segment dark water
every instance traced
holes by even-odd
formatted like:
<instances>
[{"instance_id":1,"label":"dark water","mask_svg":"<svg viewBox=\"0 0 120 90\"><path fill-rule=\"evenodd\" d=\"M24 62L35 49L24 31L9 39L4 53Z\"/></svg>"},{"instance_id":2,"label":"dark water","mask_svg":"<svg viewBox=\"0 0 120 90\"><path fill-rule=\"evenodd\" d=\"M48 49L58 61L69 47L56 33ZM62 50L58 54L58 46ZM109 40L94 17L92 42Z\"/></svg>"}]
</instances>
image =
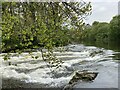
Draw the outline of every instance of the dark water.
<instances>
[{"instance_id":1,"label":"dark water","mask_svg":"<svg viewBox=\"0 0 120 90\"><path fill-rule=\"evenodd\" d=\"M116 52L120 52L120 43L118 42L111 42L107 43L97 42L87 41L89 42L83 42L81 43L87 46L95 46L100 48L104 48L110 50L112 50ZM113 57L114 59L119 60L120 60L120 53L118 53L114 56Z\"/></svg>"}]
</instances>

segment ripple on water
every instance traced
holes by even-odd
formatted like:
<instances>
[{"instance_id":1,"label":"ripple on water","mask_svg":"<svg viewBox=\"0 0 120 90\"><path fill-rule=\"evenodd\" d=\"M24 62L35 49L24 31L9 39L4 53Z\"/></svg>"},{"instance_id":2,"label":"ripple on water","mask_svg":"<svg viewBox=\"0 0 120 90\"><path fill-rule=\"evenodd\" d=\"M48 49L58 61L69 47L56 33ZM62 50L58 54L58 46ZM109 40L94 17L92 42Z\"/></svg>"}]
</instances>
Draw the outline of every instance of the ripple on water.
<instances>
[{"instance_id":1,"label":"ripple on water","mask_svg":"<svg viewBox=\"0 0 120 90\"><path fill-rule=\"evenodd\" d=\"M57 69L54 67L50 67L46 64L49 64L42 61L41 54L40 52L35 53L35 52L32 54L36 55L40 54L40 58L36 60L34 60L27 54L29 53L23 53L18 57L16 57L16 56L11 59L11 61L3 61L2 56L0 56L1 61L0 64L3 64L2 69L1 67L0 71L4 71L3 73L3 77L4 79L8 79L12 78L15 83L14 79L20 82L20 84L22 79L23 83L27 83L27 85L25 86L23 85L21 86L28 87L26 86L32 83L33 85L35 85L30 87L46 86L46 85L50 87L61 87L67 84L72 77L72 73L76 70L85 70L96 71L100 72L99 76L96 78L94 82L90 83L84 83L86 82L79 83L76 85L74 86L79 88L82 87L84 88L89 87L87 88L92 87L112 87L112 86L116 87L117 85L117 78L113 78L116 77L117 77L117 68L118 70L117 63L115 62L113 62L112 57L115 52L114 52L111 50L106 50L102 48L101 49L93 46L86 46L78 44L79 45L69 45L65 47L67 47L69 51L67 52L54 52L55 55L60 59L64 61L64 63L62 63L60 68L58 69ZM13 63L13 65L10 65L9 67L9 62ZM18 65L16 67L14 64L14 63ZM54 73L52 73L53 71L54 69ZM112 78L113 79L115 80L112 81ZM23 57L26 56L27 58ZM109 81L110 79L110 82L107 81ZM19 86L18 84L17 86Z\"/></svg>"}]
</instances>

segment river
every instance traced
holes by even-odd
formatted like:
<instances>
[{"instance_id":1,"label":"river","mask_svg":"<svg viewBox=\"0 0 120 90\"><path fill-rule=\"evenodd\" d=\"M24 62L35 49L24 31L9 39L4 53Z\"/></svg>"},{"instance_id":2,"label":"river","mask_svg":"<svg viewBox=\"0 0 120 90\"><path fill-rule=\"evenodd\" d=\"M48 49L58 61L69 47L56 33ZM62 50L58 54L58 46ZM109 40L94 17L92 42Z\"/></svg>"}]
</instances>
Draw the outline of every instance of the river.
<instances>
[{"instance_id":1,"label":"river","mask_svg":"<svg viewBox=\"0 0 120 90\"><path fill-rule=\"evenodd\" d=\"M70 45L63 47L66 50L62 52L61 52L58 50L54 50L54 56L55 54L57 58L63 61L63 63L60 63L61 65L62 66L56 69L55 67L50 67L48 62L43 61L42 58L41 53L40 51L34 52L31 54L37 55L41 56L40 57L36 59L32 59L30 55L27 53L23 53L18 56L17 55L13 55L13 56L10 60L4 61L3 58L4 53L0 54L0 60L1 68L0 68L2 80L2 88L48 88L62 88L66 85L67 85L70 80L72 77L74 72L79 70L80 71L85 70L98 72L98 75L93 82L79 82L75 84L72 88L76 89L77 88L118 88L118 66L120 58L120 52L116 50L112 50L99 47L96 47L91 45L77 44L73 44L75 45L70 44Z\"/></svg>"}]
</instances>

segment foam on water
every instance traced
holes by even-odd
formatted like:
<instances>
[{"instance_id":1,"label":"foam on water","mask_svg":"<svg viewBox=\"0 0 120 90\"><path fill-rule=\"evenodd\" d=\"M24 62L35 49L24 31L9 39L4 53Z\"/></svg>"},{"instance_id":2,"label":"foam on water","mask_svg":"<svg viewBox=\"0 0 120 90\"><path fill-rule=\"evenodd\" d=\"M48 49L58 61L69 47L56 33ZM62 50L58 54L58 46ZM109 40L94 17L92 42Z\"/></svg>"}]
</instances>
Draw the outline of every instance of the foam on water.
<instances>
[{"instance_id":1,"label":"foam on water","mask_svg":"<svg viewBox=\"0 0 120 90\"><path fill-rule=\"evenodd\" d=\"M18 73L14 70L6 69L5 68L3 74L2 72L2 77L5 78L14 78L23 80L28 79L31 77L29 76L24 73Z\"/></svg>"},{"instance_id":2,"label":"foam on water","mask_svg":"<svg viewBox=\"0 0 120 90\"><path fill-rule=\"evenodd\" d=\"M64 58L65 58L64 63L61 63L61 67L59 69L55 69L55 67L47 67L48 63L43 61L41 55L41 51L40 53L39 51L31 53L34 55L39 55L40 57L36 60L35 60L27 53L22 53L19 57L17 56L12 57L10 60L6 61L4 61L2 55L0 55L0 64L3 64L1 68L0 67L0 72L4 72L2 74L3 78L15 78L20 80L24 80L27 83L37 83L48 84L52 87L59 87L63 85L67 84L72 77L72 75L63 76L62 74L65 73L72 73L72 71L67 70L66 67L69 68L75 68L80 69L83 67L79 63L83 61L87 61L85 65L83 64L84 67L87 67L87 65L93 65L93 66L101 64L102 66L99 66L103 68L103 65L105 67L109 66L116 67L115 61L114 63L112 60L113 59L109 59L111 55L112 57L115 52L114 52L111 50L106 50L102 48L102 49L92 46L86 46L82 45L78 44L80 45L70 45L66 46L66 48L71 51L65 52L67 51L60 53L62 52L55 51L54 53L59 59ZM54 73L51 72L54 70L55 70L55 74L59 74L60 76L56 78L56 77L53 76ZM16 67L14 64L12 65L5 64L9 62L16 63L17 65ZM73 67L72 64L77 64L78 66ZM23 72L24 70L28 70L30 72ZM105 61L103 62L104 59L108 59L106 62ZM16 71L18 70L21 70L21 72ZM70 60L68 59L67 61L67 58L71 58ZM37 62L35 63L31 63L31 61L33 62ZM45 67L41 68L43 67L41 66L47 66ZM102 62L97 62L97 61L101 61ZM93 56L90 55L93 54ZM111 60L112 61L107 61L110 60ZM91 62L92 60L92 64ZM92 67L91 68L92 70Z\"/></svg>"}]
</instances>

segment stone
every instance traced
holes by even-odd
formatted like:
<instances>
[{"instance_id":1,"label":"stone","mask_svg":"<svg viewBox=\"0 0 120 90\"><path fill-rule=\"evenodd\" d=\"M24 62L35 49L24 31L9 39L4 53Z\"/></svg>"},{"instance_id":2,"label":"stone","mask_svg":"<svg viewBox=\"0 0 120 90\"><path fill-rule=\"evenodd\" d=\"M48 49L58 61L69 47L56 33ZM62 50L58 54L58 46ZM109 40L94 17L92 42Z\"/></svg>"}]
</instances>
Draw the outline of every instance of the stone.
<instances>
[{"instance_id":1,"label":"stone","mask_svg":"<svg viewBox=\"0 0 120 90\"><path fill-rule=\"evenodd\" d=\"M75 72L72 78L69 82L62 90L72 90L72 87L79 81L86 81L87 82L92 81L97 77L98 73L98 72L87 71L83 70L85 71L75 71Z\"/></svg>"},{"instance_id":2,"label":"stone","mask_svg":"<svg viewBox=\"0 0 120 90\"><path fill-rule=\"evenodd\" d=\"M76 71L72 78L69 82L69 84L73 84L74 83L79 81L77 80L88 81L92 81L97 77L98 73L98 72L84 71Z\"/></svg>"}]
</instances>

